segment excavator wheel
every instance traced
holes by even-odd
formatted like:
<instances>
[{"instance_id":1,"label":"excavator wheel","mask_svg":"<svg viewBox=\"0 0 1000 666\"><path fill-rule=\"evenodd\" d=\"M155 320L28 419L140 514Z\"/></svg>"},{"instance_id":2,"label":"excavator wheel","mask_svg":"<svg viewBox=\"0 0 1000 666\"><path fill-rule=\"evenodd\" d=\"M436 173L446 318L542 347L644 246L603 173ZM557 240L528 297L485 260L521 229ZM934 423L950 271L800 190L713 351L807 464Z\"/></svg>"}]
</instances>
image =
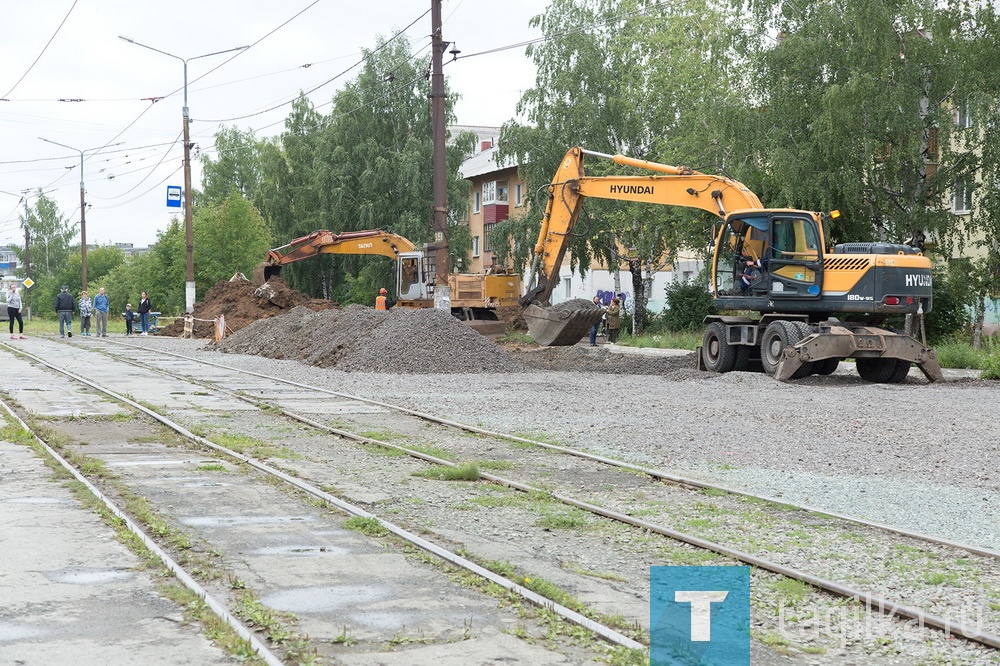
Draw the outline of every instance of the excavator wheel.
<instances>
[{"instance_id":1,"label":"excavator wheel","mask_svg":"<svg viewBox=\"0 0 1000 666\"><path fill-rule=\"evenodd\" d=\"M829 375L836 371L839 366L840 360L839 358L829 358L821 361L813 362L813 372L818 375Z\"/></svg>"},{"instance_id":2,"label":"excavator wheel","mask_svg":"<svg viewBox=\"0 0 1000 666\"><path fill-rule=\"evenodd\" d=\"M765 330L761 342L761 361L765 372L769 375L774 376L778 365L787 347L793 346L803 339L802 331L791 321L777 320L770 323ZM807 364L795 372L792 378L799 378L807 375L811 364Z\"/></svg>"},{"instance_id":3,"label":"excavator wheel","mask_svg":"<svg viewBox=\"0 0 1000 666\"><path fill-rule=\"evenodd\" d=\"M910 368L911 362L893 358L857 358L856 363L857 371L863 380L874 383L896 384L904 382Z\"/></svg>"},{"instance_id":4,"label":"excavator wheel","mask_svg":"<svg viewBox=\"0 0 1000 666\"><path fill-rule=\"evenodd\" d=\"M705 368L710 372L725 373L733 370L736 362L737 352L736 348L728 344L726 337L726 329L724 324L720 322L712 322L707 328L703 340L702 351Z\"/></svg>"}]
</instances>

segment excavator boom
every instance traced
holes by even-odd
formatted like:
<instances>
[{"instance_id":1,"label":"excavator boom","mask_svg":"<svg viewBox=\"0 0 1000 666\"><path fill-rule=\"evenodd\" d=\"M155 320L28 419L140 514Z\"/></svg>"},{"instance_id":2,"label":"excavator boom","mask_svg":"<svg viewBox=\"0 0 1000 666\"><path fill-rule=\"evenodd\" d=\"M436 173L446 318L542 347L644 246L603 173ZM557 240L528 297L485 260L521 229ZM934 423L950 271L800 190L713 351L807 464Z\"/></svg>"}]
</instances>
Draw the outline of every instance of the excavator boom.
<instances>
[{"instance_id":1,"label":"excavator boom","mask_svg":"<svg viewBox=\"0 0 1000 666\"><path fill-rule=\"evenodd\" d=\"M525 308L524 316L533 337L543 345L574 345L600 316L600 310L567 306L549 307L550 299L559 277L559 273L568 245L568 240L578 219L585 197L599 198L690 207L706 210L724 218L728 211L739 209L760 209L762 205L757 196L741 183L724 177L701 173L686 167L668 165L617 155L610 155L573 147L564 156L548 189L548 199L535 248L527 292L520 302ZM584 154L607 159L616 163L662 173L666 175L587 177L584 172Z\"/></svg>"},{"instance_id":2,"label":"excavator boom","mask_svg":"<svg viewBox=\"0 0 1000 666\"><path fill-rule=\"evenodd\" d=\"M254 281L261 285L273 276L278 275L284 265L321 254L380 255L395 259L402 252L411 252L416 249L414 244L406 238L384 230L370 230L336 233L325 230L317 230L308 235L293 240L288 244L269 250L266 261L254 268Z\"/></svg>"}]
</instances>

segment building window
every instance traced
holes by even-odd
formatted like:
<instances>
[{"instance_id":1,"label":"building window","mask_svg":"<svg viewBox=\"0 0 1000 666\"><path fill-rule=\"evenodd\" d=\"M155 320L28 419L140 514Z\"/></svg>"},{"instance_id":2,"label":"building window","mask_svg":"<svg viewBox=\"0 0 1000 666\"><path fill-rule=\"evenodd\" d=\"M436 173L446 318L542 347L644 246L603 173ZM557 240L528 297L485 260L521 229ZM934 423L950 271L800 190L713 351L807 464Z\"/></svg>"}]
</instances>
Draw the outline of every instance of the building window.
<instances>
[{"instance_id":1,"label":"building window","mask_svg":"<svg viewBox=\"0 0 1000 666\"><path fill-rule=\"evenodd\" d=\"M474 258L480 256L480 236L472 236L472 255Z\"/></svg>"},{"instance_id":2,"label":"building window","mask_svg":"<svg viewBox=\"0 0 1000 666\"><path fill-rule=\"evenodd\" d=\"M968 101L967 99L955 109L955 119L956 125L960 128L970 128L972 124L971 114Z\"/></svg>"},{"instance_id":3,"label":"building window","mask_svg":"<svg viewBox=\"0 0 1000 666\"><path fill-rule=\"evenodd\" d=\"M482 188L482 201L483 205L488 205L496 202L496 181L484 182Z\"/></svg>"},{"instance_id":4,"label":"building window","mask_svg":"<svg viewBox=\"0 0 1000 666\"><path fill-rule=\"evenodd\" d=\"M952 211L957 214L964 214L969 213L972 209L972 193L965 180L958 180L954 186L954 194L952 206Z\"/></svg>"},{"instance_id":5,"label":"building window","mask_svg":"<svg viewBox=\"0 0 1000 666\"><path fill-rule=\"evenodd\" d=\"M474 192L473 213L480 213L481 209L482 201L480 192Z\"/></svg>"},{"instance_id":6,"label":"building window","mask_svg":"<svg viewBox=\"0 0 1000 666\"><path fill-rule=\"evenodd\" d=\"M493 250L492 237L491 239L493 228L496 223L484 224L484 250L487 252L492 252Z\"/></svg>"},{"instance_id":7,"label":"building window","mask_svg":"<svg viewBox=\"0 0 1000 666\"><path fill-rule=\"evenodd\" d=\"M519 207L523 205L523 184L519 183L515 185L514 204Z\"/></svg>"},{"instance_id":8,"label":"building window","mask_svg":"<svg viewBox=\"0 0 1000 666\"><path fill-rule=\"evenodd\" d=\"M508 201L508 194L509 188L507 179L500 181L496 181L496 203L506 204Z\"/></svg>"},{"instance_id":9,"label":"building window","mask_svg":"<svg viewBox=\"0 0 1000 666\"><path fill-rule=\"evenodd\" d=\"M568 300L572 298L572 292L571 277L565 277L561 280L564 285L564 297Z\"/></svg>"}]
</instances>

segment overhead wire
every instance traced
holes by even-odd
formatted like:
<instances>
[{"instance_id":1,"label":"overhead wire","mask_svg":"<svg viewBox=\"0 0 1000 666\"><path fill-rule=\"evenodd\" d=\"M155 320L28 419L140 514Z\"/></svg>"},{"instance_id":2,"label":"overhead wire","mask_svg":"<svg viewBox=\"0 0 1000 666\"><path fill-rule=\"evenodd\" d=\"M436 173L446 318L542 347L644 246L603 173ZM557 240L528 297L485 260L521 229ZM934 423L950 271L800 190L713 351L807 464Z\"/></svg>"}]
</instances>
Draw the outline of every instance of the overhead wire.
<instances>
[{"instance_id":1,"label":"overhead wire","mask_svg":"<svg viewBox=\"0 0 1000 666\"><path fill-rule=\"evenodd\" d=\"M79 0L75 0L55 31L36 58L24 73L12 87L1 97L5 99L20 85L40 60L61 30L64 25L75 8Z\"/></svg>"},{"instance_id":2,"label":"overhead wire","mask_svg":"<svg viewBox=\"0 0 1000 666\"><path fill-rule=\"evenodd\" d=\"M198 119L199 122L221 123L242 120L275 110L292 103L298 99L311 94L344 76L387 47L428 14L431 10L427 10L377 48L365 55L346 69L332 77L308 90L304 91L285 101L259 111L241 116L223 119Z\"/></svg>"}]
</instances>

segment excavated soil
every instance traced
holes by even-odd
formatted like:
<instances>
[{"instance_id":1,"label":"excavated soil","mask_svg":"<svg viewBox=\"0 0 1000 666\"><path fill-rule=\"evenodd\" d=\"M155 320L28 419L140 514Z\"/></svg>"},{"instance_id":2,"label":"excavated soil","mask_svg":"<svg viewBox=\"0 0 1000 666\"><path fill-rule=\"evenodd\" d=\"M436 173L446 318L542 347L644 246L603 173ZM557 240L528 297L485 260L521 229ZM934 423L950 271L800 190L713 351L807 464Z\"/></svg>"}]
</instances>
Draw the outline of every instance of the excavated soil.
<instances>
[{"instance_id":1,"label":"excavated soil","mask_svg":"<svg viewBox=\"0 0 1000 666\"><path fill-rule=\"evenodd\" d=\"M249 280L222 281L213 286L195 306L196 321L194 337L214 337L214 318L224 314L226 319L227 337L212 347L220 351L299 361L314 366L356 372L421 374L504 373L544 370L599 372L614 374L671 375L692 375L693 361L686 357L633 357L588 347L542 347L522 344L502 346L476 332L447 313L433 309L392 309L384 312L356 304L341 310L329 301L312 299L289 288L279 276L257 289ZM497 315L512 328L524 328L521 308L504 308ZM163 334L179 336L184 332L182 319L161 330Z\"/></svg>"},{"instance_id":2,"label":"excavated soil","mask_svg":"<svg viewBox=\"0 0 1000 666\"><path fill-rule=\"evenodd\" d=\"M505 348L474 331L448 313L433 309L414 310L398 308L380 312L357 304L344 309L313 312L300 306L282 315L255 322L213 346L219 351L301 361L306 364L343 371L406 374L503 373L535 371L540 369L597 372L617 374L694 374L691 358L638 358L585 347L545 348L530 345L513 345Z\"/></svg>"},{"instance_id":3,"label":"excavated soil","mask_svg":"<svg viewBox=\"0 0 1000 666\"><path fill-rule=\"evenodd\" d=\"M214 320L220 315L225 315L227 333L237 332L253 322L282 314L293 308L301 306L313 310L322 310L337 307L333 302L311 298L290 288L281 277L272 277L261 289L245 279L236 279L232 281L221 281L208 290L202 301L196 302L194 309L195 324L194 337L214 337ZM161 329L161 334L178 337L183 334L184 323L182 318L178 318L172 324Z\"/></svg>"}]
</instances>

